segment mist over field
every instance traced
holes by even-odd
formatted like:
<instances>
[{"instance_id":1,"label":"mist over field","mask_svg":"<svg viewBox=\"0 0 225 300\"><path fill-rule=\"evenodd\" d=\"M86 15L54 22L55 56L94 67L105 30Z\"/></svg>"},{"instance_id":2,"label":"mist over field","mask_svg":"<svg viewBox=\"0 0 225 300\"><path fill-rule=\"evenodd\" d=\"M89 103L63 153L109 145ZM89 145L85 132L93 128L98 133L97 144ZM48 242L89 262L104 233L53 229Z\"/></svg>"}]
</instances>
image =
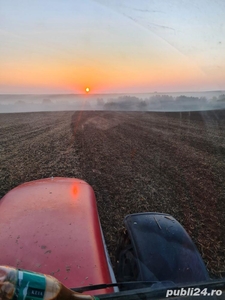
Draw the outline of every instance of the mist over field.
<instances>
[{"instance_id":1,"label":"mist over field","mask_svg":"<svg viewBox=\"0 0 225 300\"><path fill-rule=\"evenodd\" d=\"M16 94L12 95L8 94L0 94L0 113L28 112L49 111L99 110L124 111L194 111L218 109L225 109L225 91L213 91L211 92L175 93L157 93L157 92L149 94L85 94L48 94L44 95L36 94Z\"/></svg>"}]
</instances>

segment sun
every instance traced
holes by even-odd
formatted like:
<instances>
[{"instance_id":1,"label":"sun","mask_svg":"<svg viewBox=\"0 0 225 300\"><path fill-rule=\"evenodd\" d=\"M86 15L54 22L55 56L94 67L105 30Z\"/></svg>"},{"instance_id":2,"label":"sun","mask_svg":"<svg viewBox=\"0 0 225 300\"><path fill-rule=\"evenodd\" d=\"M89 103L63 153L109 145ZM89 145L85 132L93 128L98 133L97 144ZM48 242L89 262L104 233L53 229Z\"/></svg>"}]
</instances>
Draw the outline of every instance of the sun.
<instances>
[{"instance_id":1,"label":"sun","mask_svg":"<svg viewBox=\"0 0 225 300\"><path fill-rule=\"evenodd\" d=\"M88 93L90 92L90 88L88 87L87 86L85 90L87 94Z\"/></svg>"}]
</instances>

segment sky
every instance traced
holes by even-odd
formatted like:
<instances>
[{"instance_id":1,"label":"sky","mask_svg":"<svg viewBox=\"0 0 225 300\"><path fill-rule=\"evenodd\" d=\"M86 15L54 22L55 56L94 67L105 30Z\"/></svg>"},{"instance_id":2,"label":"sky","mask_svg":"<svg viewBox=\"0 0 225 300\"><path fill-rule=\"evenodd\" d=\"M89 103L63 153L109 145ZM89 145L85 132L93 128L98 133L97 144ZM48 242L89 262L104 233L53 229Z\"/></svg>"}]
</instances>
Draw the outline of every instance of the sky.
<instances>
[{"instance_id":1,"label":"sky","mask_svg":"<svg viewBox=\"0 0 225 300\"><path fill-rule=\"evenodd\" d=\"M46 1L38 0L0 0L0 94L65 93L85 93L85 88L89 88L91 93L147 93L156 92L197 91L225 90L225 0L150 0L106 0L50 0Z\"/></svg>"}]
</instances>

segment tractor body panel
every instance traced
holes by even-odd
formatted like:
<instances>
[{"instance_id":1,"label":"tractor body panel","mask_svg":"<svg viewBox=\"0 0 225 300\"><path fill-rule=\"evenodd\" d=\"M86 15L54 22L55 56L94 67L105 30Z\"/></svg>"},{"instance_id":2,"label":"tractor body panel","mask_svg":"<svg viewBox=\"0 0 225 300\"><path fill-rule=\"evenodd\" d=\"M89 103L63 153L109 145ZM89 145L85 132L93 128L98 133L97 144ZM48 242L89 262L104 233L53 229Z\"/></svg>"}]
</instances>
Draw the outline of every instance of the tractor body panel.
<instances>
[{"instance_id":1,"label":"tractor body panel","mask_svg":"<svg viewBox=\"0 0 225 300\"><path fill-rule=\"evenodd\" d=\"M105 247L98 215L96 201L93 189L85 182L79 179L65 178L49 178L25 183L13 189L3 197L0 203L0 265L9 265L14 267L52 275L68 287L86 286L90 284L111 283L113 279L112 271L109 264ZM111 288L99 291L99 293L109 293L115 291Z\"/></svg>"}]
</instances>

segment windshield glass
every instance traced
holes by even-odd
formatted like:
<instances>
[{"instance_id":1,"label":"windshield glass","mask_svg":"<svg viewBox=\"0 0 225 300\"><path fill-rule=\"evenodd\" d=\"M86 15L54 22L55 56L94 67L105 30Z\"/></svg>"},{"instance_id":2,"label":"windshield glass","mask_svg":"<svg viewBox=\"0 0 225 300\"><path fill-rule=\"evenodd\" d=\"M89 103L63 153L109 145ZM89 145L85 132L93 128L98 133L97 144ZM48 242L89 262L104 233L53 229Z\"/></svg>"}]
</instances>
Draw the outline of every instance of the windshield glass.
<instances>
[{"instance_id":1,"label":"windshield glass","mask_svg":"<svg viewBox=\"0 0 225 300\"><path fill-rule=\"evenodd\" d=\"M15 4L14 0L0 1L0 199L15 187L27 182L48 178L77 178L86 182L93 188L101 226L101 239L96 234L91 242L85 242L83 225L90 221L89 211L82 209L82 226L73 241L64 242L67 249L73 248L77 240L84 244L82 249L90 249L100 261L99 269L109 268L111 282L142 281L171 284L193 283L225 278L225 159L225 2L207 0L191 1L185 0L153 1L131 0L36 1L22 0ZM76 267L81 273L82 267L72 254L65 260L65 274L58 272L57 261L54 270L48 272L46 260L43 265L36 262L33 270L53 275L66 285L70 270ZM22 257L29 257L28 252L23 250L27 242L21 243L15 251L16 263L11 264L17 268L27 268ZM94 283L90 273L67 287L73 288L93 284L111 283L101 278ZM48 260L55 253L51 247L34 238L33 243L48 255ZM136 215L124 220L126 215L154 212L163 214ZM6 226L7 221L1 222L0 231L4 232L11 228ZM106 257L104 262L100 260L99 242ZM15 239L17 246L19 239L29 235L17 232ZM2 259L0 253L0 265L10 264L10 260ZM47 222L45 218L42 234L46 235ZM11 240L0 235L0 243ZM59 235L66 237L65 232L57 228ZM48 206L41 214L51 211ZM28 198L36 197L33 191ZM65 194L58 192L62 200ZM111 288L110 293L119 291ZM57 221L63 219L57 214ZM63 215L63 209L57 208ZM74 223L69 220L68 226Z\"/></svg>"}]
</instances>

